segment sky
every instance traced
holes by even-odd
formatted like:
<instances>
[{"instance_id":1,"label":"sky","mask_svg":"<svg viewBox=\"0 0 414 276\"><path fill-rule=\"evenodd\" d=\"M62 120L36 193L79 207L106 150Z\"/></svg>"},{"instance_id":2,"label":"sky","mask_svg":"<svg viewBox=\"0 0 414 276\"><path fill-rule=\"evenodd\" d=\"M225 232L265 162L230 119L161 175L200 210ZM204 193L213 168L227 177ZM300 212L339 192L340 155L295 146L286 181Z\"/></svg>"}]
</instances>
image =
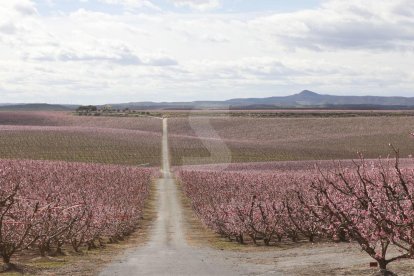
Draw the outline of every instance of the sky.
<instances>
[{"instance_id":1,"label":"sky","mask_svg":"<svg viewBox=\"0 0 414 276\"><path fill-rule=\"evenodd\" d=\"M15 0L0 2L0 103L18 103L41 102L67 104L99 104L144 101L173 101L220 100L233 98L281 96L294 94L306 89L324 94L343 95L414 96L414 1L409 0L163 0Z\"/></svg>"}]
</instances>

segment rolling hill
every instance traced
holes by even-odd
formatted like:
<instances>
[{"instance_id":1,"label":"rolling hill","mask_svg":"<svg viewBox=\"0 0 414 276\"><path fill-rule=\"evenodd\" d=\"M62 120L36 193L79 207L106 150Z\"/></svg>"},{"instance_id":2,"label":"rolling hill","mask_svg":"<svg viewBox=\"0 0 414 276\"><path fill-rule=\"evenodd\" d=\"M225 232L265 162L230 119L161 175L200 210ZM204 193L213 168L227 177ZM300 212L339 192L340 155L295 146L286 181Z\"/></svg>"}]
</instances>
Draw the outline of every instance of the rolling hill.
<instances>
[{"instance_id":1,"label":"rolling hill","mask_svg":"<svg viewBox=\"0 0 414 276\"><path fill-rule=\"evenodd\" d=\"M67 105L45 104L47 103L35 103L31 104L0 104L0 111L68 111L73 110L77 108L77 106Z\"/></svg>"},{"instance_id":2,"label":"rolling hill","mask_svg":"<svg viewBox=\"0 0 414 276\"><path fill-rule=\"evenodd\" d=\"M136 102L109 104L115 109L126 109L124 108L145 110L166 109L178 110L183 109L232 109L236 110L261 109L336 109L359 110L414 110L414 97L392 97L370 96L340 96L319 94L308 90L288 96L281 96L262 98L238 98L222 101L203 101L181 102ZM24 104L11 104L0 104L0 110L54 111L67 111L74 110L79 106L73 105L62 105L42 103Z\"/></svg>"},{"instance_id":3,"label":"rolling hill","mask_svg":"<svg viewBox=\"0 0 414 276\"><path fill-rule=\"evenodd\" d=\"M215 109L225 108L236 109L273 109L296 108L300 109L309 108L332 109L354 109L358 110L365 109L414 109L414 98L400 97L363 96L339 96L319 94L308 90L305 90L300 93L288 96L261 98L246 98L232 99L224 101L205 101L183 102L135 102L119 104L113 104L113 108L150 109Z\"/></svg>"}]
</instances>

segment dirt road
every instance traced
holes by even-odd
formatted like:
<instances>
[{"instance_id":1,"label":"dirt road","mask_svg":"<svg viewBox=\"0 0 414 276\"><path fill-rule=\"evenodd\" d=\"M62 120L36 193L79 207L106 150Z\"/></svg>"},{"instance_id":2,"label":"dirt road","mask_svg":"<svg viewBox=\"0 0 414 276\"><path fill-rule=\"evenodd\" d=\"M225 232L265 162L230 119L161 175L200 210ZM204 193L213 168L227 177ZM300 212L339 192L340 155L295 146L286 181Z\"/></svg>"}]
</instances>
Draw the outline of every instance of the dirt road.
<instances>
[{"instance_id":1,"label":"dirt road","mask_svg":"<svg viewBox=\"0 0 414 276\"><path fill-rule=\"evenodd\" d=\"M151 237L149 243L131 252L126 252L125 256L121 257L119 262L113 264L104 270L100 275L232 275L239 274L234 266L229 263L227 263L215 256L213 251L194 248L187 245L183 227L183 220L182 207L177 194L177 187L175 182L171 175L170 171L167 124L167 119L163 119L162 157L163 171L163 178L158 180L157 185L158 200L157 204L158 214L154 227L151 231Z\"/></svg>"}]
</instances>

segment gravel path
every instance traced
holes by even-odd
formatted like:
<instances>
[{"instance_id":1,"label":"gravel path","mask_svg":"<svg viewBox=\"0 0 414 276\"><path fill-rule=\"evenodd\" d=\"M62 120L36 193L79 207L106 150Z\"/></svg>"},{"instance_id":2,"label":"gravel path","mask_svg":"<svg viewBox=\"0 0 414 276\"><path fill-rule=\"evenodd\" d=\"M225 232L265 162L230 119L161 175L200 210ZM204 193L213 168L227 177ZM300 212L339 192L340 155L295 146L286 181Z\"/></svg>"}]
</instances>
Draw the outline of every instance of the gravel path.
<instances>
[{"instance_id":1,"label":"gravel path","mask_svg":"<svg viewBox=\"0 0 414 276\"><path fill-rule=\"evenodd\" d=\"M184 233L182 207L178 197L178 193L176 184L170 173L167 127L167 119L163 119L162 157L163 169L163 178L158 180L157 185L158 200L157 204L158 216L153 229L151 229L151 237L149 243L133 251L126 252L125 256L120 258L121 261L112 264L103 271L100 275L230 275L241 274L236 267L215 255L213 250L207 249L199 249L191 247L187 244Z\"/></svg>"}]
</instances>

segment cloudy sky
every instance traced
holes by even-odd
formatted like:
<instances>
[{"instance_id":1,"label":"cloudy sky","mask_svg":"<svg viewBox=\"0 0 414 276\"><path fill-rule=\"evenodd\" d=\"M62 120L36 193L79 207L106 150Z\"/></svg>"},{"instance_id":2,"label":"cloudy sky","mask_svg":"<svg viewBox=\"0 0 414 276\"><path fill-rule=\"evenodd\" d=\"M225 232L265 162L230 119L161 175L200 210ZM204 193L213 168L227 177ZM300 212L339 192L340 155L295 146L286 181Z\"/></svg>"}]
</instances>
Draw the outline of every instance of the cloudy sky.
<instances>
[{"instance_id":1,"label":"cloudy sky","mask_svg":"<svg viewBox=\"0 0 414 276\"><path fill-rule=\"evenodd\" d=\"M94 104L113 102L215 100L239 97L260 97L292 94L307 89L327 94L347 95L389 95L414 96L414 0L169 0L14 0L0 2L0 102L34 102Z\"/></svg>"}]
</instances>

